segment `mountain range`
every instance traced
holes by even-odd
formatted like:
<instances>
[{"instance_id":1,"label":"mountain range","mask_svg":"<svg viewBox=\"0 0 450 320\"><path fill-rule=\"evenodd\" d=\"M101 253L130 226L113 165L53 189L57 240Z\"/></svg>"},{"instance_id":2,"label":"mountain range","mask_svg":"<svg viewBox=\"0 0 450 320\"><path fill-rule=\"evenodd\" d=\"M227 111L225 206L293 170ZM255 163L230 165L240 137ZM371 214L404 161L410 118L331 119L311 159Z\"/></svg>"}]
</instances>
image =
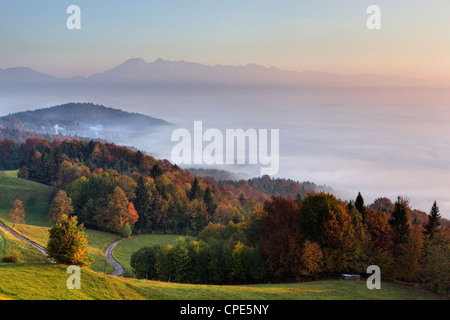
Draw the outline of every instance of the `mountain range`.
<instances>
[{"instance_id":1,"label":"mountain range","mask_svg":"<svg viewBox=\"0 0 450 320\"><path fill-rule=\"evenodd\" d=\"M237 85L241 86L250 85L276 86L331 87L414 87L430 86L433 84L421 79L405 77L384 76L365 74L342 75L330 73L326 73L307 70L302 72L287 71L272 67L250 64L243 66L217 65L211 66L198 63L182 61L168 61L160 58L148 63L141 58L132 58L109 70L86 77L78 76L66 78L59 78L44 74L27 67L19 67L4 69L0 69L0 85L33 85L46 86L65 85L90 86L131 85L135 86L168 85L199 85L203 86L222 85Z\"/></svg>"}]
</instances>

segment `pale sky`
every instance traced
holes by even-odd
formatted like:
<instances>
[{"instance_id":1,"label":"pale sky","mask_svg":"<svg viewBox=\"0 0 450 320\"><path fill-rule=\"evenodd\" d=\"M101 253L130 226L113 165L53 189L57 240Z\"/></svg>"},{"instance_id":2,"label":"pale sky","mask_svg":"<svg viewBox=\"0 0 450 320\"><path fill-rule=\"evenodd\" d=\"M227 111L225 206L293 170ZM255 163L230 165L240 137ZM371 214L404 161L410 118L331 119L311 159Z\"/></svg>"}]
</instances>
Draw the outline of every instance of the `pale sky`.
<instances>
[{"instance_id":1,"label":"pale sky","mask_svg":"<svg viewBox=\"0 0 450 320\"><path fill-rule=\"evenodd\" d=\"M130 58L140 57L149 62L161 57L166 60L183 60L212 65L220 64L241 65L253 63L294 71L311 70L344 74L363 73L416 77L444 81L450 79L450 1L446 0L324 0L320 1L302 0L239 0L217 1L205 0L177 1L173 0L159 1L52 0L40 1L23 0L19 1L1 1L0 6L0 68L27 66L41 72L57 76L89 75L107 70ZM81 30L67 30L67 6L77 4L81 9ZM381 30L367 30L367 7L374 4L381 7Z\"/></svg>"}]
</instances>

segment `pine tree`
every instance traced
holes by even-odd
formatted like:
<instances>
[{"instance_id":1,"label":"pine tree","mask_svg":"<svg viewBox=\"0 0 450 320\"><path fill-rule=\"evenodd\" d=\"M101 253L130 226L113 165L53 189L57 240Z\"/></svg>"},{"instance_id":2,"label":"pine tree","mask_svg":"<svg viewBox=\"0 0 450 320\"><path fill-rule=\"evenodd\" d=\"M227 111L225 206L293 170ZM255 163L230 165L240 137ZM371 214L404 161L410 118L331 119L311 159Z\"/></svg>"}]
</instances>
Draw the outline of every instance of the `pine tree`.
<instances>
[{"instance_id":1,"label":"pine tree","mask_svg":"<svg viewBox=\"0 0 450 320\"><path fill-rule=\"evenodd\" d=\"M297 193L296 200L295 200L298 206L300 206L302 202L303 199L300 193Z\"/></svg>"},{"instance_id":2,"label":"pine tree","mask_svg":"<svg viewBox=\"0 0 450 320\"><path fill-rule=\"evenodd\" d=\"M150 171L150 175L152 178L156 178L160 176L164 173L163 169L157 164L159 163L155 163L151 169Z\"/></svg>"},{"instance_id":3,"label":"pine tree","mask_svg":"<svg viewBox=\"0 0 450 320\"><path fill-rule=\"evenodd\" d=\"M361 213L363 220L365 219L365 212L366 210L364 204L364 200L360 192L359 192L356 199L354 204L357 210Z\"/></svg>"},{"instance_id":4,"label":"pine tree","mask_svg":"<svg viewBox=\"0 0 450 320\"><path fill-rule=\"evenodd\" d=\"M191 202L192 201L195 199L199 198L201 194L201 191L198 180L199 179L195 178L192 184L191 189L189 194L189 198Z\"/></svg>"},{"instance_id":5,"label":"pine tree","mask_svg":"<svg viewBox=\"0 0 450 320\"><path fill-rule=\"evenodd\" d=\"M213 192L209 186L208 185L204 192L203 200L207 208L208 213L212 216L215 212L217 208L217 205L215 201Z\"/></svg>"},{"instance_id":6,"label":"pine tree","mask_svg":"<svg viewBox=\"0 0 450 320\"><path fill-rule=\"evenodd\" d=\"M47 148L42 156L42 157L37 173L37 181L44 184L49 185L51 185L52 179L53 178L56 171L53 157L49 148Z\"/></svg>"},{"instance_id":7,"label":"pine tree","mask_svg":"<svg viewBox=\"0 0 450 320\"><path fill-rule=\"evenodd\" d=\"M137 182L136 192L135 190L136 197L134 201L134 205L137 212L139 216L139 218L135 226L136 229L141 232L147 232L151 226L150 219L150 212L152 204L151 192L150 191L146 184L145 178L142 176L140 176Z\"/></svg>"},{"instance_id":8,"label":"pine tree","mask_svg":"<svg viewBox=\"0 0 450 320\"><path fill-rule=\"evenodd\" d=\"M400 198L399 196L395 203L391 218L389 222L394 232L394 241L397 243L404 244L408 242L411 233L408 216L409 214L409 210L407 200Z\"/></svg>"},{"instance_id":9,"label":"pine tree","mask_svg":"<svg viewBox=\"0 0 450 320\"><path fill-rule=\"evenodd\" d=\"M436 201L434 201L429 215L428 216L428 221L426 225L425 226L425 234L429 235L431 239L433 237L437 231L439 226L440 226L440 221L441 217L439 208L437 205Z\"/></svg>"}]
</instances>

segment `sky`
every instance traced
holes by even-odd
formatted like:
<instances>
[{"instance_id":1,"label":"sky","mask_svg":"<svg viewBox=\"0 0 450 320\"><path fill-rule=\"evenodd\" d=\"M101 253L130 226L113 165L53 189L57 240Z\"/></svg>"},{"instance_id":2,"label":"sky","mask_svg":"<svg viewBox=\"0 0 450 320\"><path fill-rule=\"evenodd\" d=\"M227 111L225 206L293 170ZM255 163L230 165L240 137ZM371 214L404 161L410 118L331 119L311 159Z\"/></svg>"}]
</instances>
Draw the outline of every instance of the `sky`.
<instances>
[{"instance_id":1,"label":"sky","mask_svg":"<svg viewBox=\"0 0 450 320\"><path fill-rule=\"evenodd\" d=\"M199 0L131 1L31 0L1 1L0 5L0 69L23 66L58 77L87 76L110 69L131 58L143 58L147 63L160 58L173 61L183 60L210 65L246 65L250 63L296 71L310 70L342 74L371 74L414 77L431 80L438 86L450 87L450 0L231 0L225 1ZM197 95L180 92L136 93L88 91L11 92L0 87L0 116L21 110L34 109L75 101L99 103L106 106L144 113L189 128L195 120L203 120L205 126L220 128L255 128L280 129L281 155L280 177L325 184L354 198L360 190L369 204L378 196L386 196L393 200L400 194L413 200L415 207L428 212L436 199L445 218L450 218L450 148L450 89L375 91L300 91L291 96L281 93L232 93ZM67 7L74 3L81 8L81 30L67 30ZM381 7L381 30L369 30L365 24L369 16L366 11L371 4ZM151 140L143 134L142 139L152 149Z\"/></svg>"},{"instance_id":2,"label":"sky","mask_svg":"<svg viewBox=\"0 0 450 320\"><path fill-rule=\"evenodd\" d=\"M338 1L282 0L174 1L102 1L23 0L19 1L0 1L0 68L27 66L44 73L62 77L78 75L86 76L107 70L130 58L140 57L149 62L161 57L167 60L183 60L212 65L220 64L239 65L254 63L293 71L311 70L343 74L362 73L416 77L447 82L450 74L450 25L448 19L450 4L449 0L342 0ZM81 30L67 30L67 6L77 4L81 10ZM376 4L381 8L381 30L369 30L366 26L368 6Z\"/></svg>"}]
</instances>

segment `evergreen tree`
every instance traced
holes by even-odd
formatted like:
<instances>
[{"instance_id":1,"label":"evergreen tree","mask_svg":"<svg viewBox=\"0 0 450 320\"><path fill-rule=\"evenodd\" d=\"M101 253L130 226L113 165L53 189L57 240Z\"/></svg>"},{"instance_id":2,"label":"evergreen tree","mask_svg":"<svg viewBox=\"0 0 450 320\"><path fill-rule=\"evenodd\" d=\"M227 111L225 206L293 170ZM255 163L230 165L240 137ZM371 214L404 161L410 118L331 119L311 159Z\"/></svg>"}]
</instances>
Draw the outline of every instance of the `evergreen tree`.
<instances>
[{"instance_id":1,"label":"evergreen tree","mask_svg":"<svg viewBox=\"0 0 450 320\"><path fill-rule=\"evenodd\" d=\"M30 152L30 153L27 164L28 171L29 177L30 180L37 181L38 179L38 172L40 165L41 160L42 158L42 154L33 147Z\"/></svg>"},{"instance_id":2,"label":"evergreen tree","mask_svg":"<svg viewBox=\"0 0 450 320\"><path fill-rule=\"evenodd\" d=\"M439 208L437 205L436 201L434 201L429 215L428 216L428 221L425 226L425 234L429 235L431 239L433 237L437 231L441 223L440 222L441 217Z\"/></svg>"},{"instance_id":3,"label":"evergreen tree","mask_svg":"<svg viewBox=\"0 0 450 320\"><path fill-rule=\"evenodd\" d=\"M44 152L39 166L37 174L37 178L38 182L48 185L51 185L51 183L56 171L56 168L53 157L49 148L47 148Z\"/></svg>"},{"instance_id":4,"label":"evergreen tree","mask_svg":"<svg viewBox=\"0 0 450 320\"><path fill-rule=\"evenodd\" d=\"M195 199L199 198L201 195L201 191L198 180L199 179L195 178L192 184L191 189L189 194L189 198L191 202L192 201Z\"/></svg>"},{"instance_id":5,"label":"evergreen tree","mask_svg":"<svg viewBox=\"0 0 450 320\"><path fill-rule=\"evenodd\" d=\"M394 241L398 244L404 244L408 242L411 233L408 216L409 214L409 210L407 200L400 198L399 196L395 203L391 218L389 222L394 232Z\"/></svg>"},{"instance_id":6,"label":"evergreen tree","mask_svg":"<svg viewBox=\"0 0 450 320\"><path fill-rule=\"evenodd\" d=\"M366 210L364 204L364 200L360 192L359 192L356 199L354 204L357 210L361 213L363 219L364 221L365 216L365 212Z\"/></svg>"},{"instance_id":7,"label":"evergreen tree","mask_svg":"<svg viewBox=\"0 0 450 320\"><path fill-rule=\"evenodd\" d=\"M150 172L150 176L155 179L156 178L160 176L164 173L163 169L160 167L158 163L155 163L151 169Z\"/></svg>"},{"instance_id":8,"label":"evergreen tree","mask_svg":"<svg viewBox=\"0 0 450 320\"><path fill-rule=\"evenodd\" d=\"M302 202L303 199L300 193L297 193L296 200L295 200L298 206L300 206Z\"/></svg>"},{"instance_id":9,"label":"evergreen tree","mask_svg":"<svg viewBox=\"0 0 450 320\"><path fill-rule=\"evenodd\" d=\"M206 206L208 213L212 216L215 212L217 208L217 205L215 201L213 192L209 186L208 185L204 192L203 200Z\"/></svg>"},{"instance_id":10,"label":"evergreen tree","mask_svg":"<svg viewBox=\"0 0 450 320\"><path fill-rule=\"evenodd\" d=\"M135 229L140 232L147 232L151 226L150 218L150 214L152 203L151 193L147 185L144 176L139 176L137 183L136 192L135 190L136 197L134 201L134 205L137 212L139 216L139 218L135 226Z\"/></svg>"}]
</instances>

